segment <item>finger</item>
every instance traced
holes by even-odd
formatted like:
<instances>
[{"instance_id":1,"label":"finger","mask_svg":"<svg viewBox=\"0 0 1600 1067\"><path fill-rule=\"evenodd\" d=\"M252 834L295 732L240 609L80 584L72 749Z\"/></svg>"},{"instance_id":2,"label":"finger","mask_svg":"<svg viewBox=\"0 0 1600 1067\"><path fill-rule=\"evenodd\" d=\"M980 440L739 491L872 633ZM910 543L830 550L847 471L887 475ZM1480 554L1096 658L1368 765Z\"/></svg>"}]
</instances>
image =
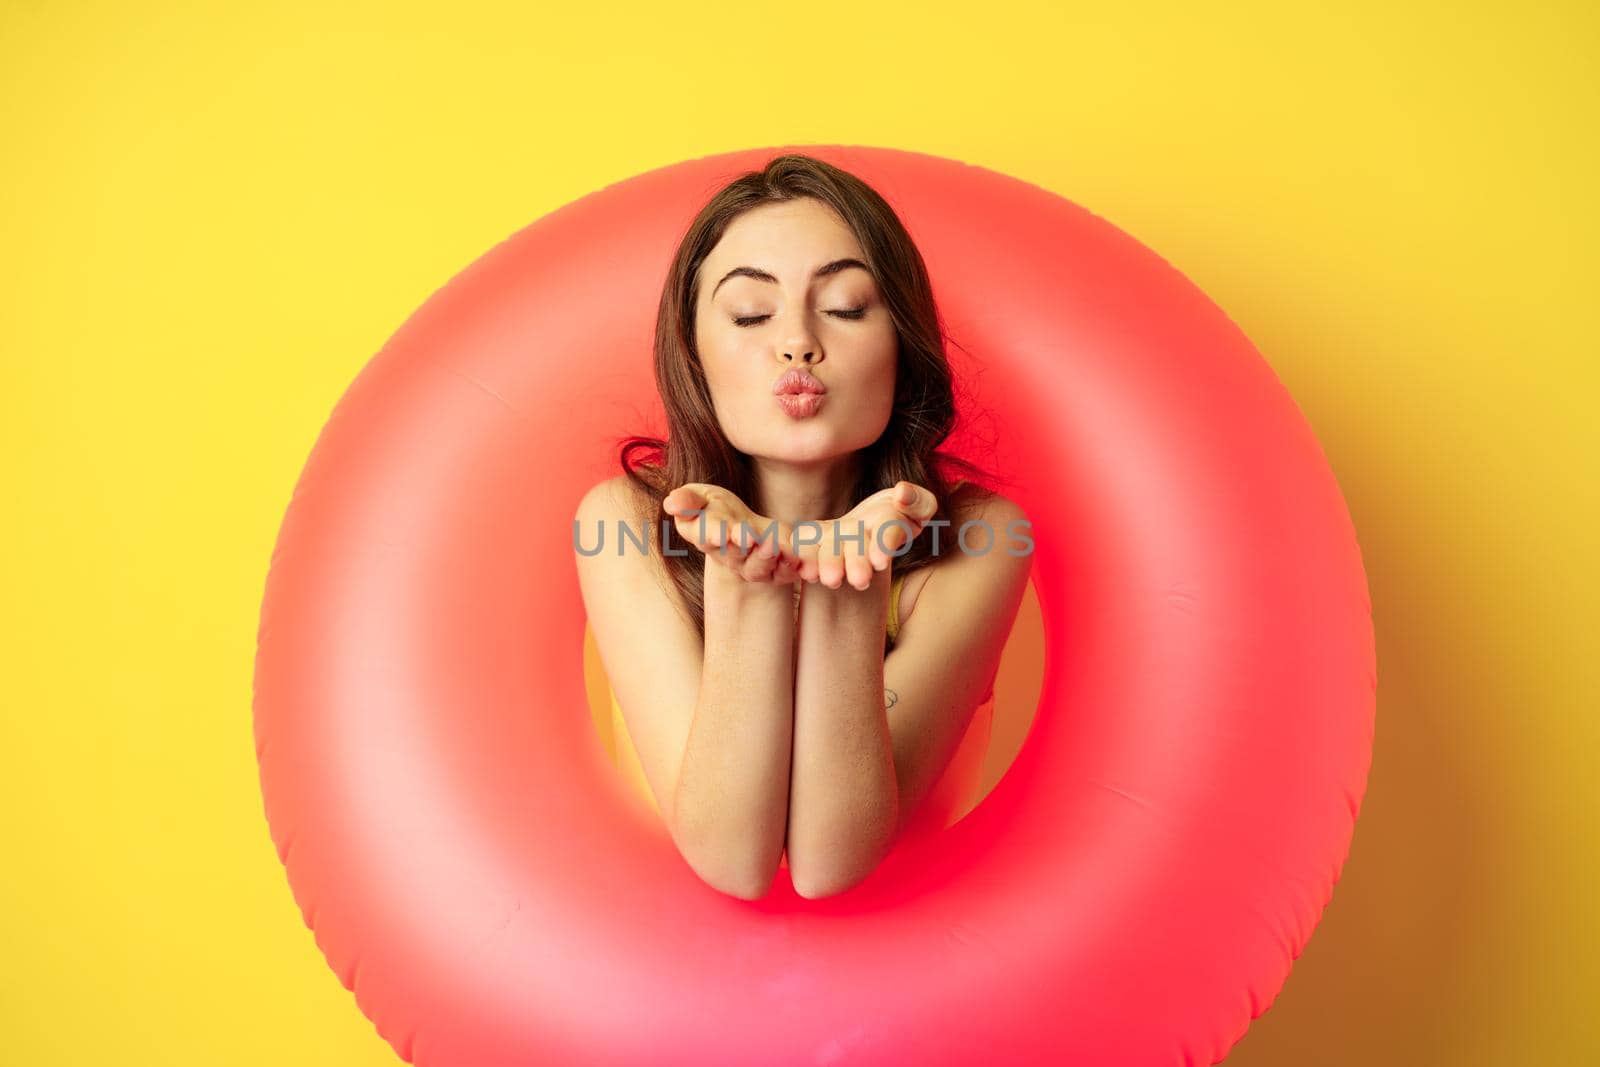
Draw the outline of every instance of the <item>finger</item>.
<instances>
[{"instance_id":1,"label":"finger","mask_svg":"<svg viewBox=\"0 0 1600 1067\"><path fill-rule=\"evenodd\" d=\"M786 542L781 537L775 542L765 539L758 542L758 548L771 553L774 561L773 580L786 580L792 583L800 578L802 558L794 549L791 542Z\"/></svg>"},{"instance_id":2,"label":"finger","mask_svg":"<svg viewBox=\"0 0 1600 1067\"><path fill-rule=\"evenodd\" d=\"M905 537L905 520L891 510L886 518L874 528L868 546L868 558L874 570L880 572L889 568L892 564L893 554Z\"/></svg>"},{"instance_id":3,"label":"finger","mask_svg":"<svg viewBox=\"0 0 1600 1067\"><path fill-rule=\"evenodd\" d=\"M727 524L722 527L722 545L728 554L742 562L748 559L754 552L756 548L756 542L752 539L747 538L737 524Z\"/></svg>"},{"instance_id":4,"label":"finger","mask_svg":"<svg viewBox=\"0 0 1600 1067\"><path fill-rule=\"evenodd\" d=\"M888 557L892 557L902 544L906 544L906 520L900 518L894 522L883 523L880 527L880 534L874 542L874 550L882 544L882 553Z\"/></svg>"},{"instance_id":5,"label":"finger","mask_svg":"<svg viewBox=\"0 0 1600 1067\"><path fill-rule=\"evenodd\" d=\"M710 507L710 502L703 496L688 491L675 500L671 506L671 512L674 516L674 524L682 538L705 552L723 543L726 524L719 513Z\"/></svg>"},{"instance_id":6,"label":"finger","mask_svg":"<svg viewBox=\"0 0 1600 1067\"><path fill-rule=\"evenodd\" d=\"M743 573L747 581L757 582L770 581L775 572L780 561L779 556L771 550L767 544L758 542L746 554L743 567Z\"/></svg>"},{"instance_id":7,"label":"finger","mask_svg":"<svg viewBox=\"0 0 1600 1067\"><path fill-rule=\"evenodd\" d=\"M722 547L736 544L733 536L736 532L736 528L731 527L724 514L708 512L695 520L697 525L704 522L705 538L712 545Z\"/></svg>"},{"instance_id":8,"label":"finger","mask_svg":"<svg viewBox=\"0 0 1600 1067\"><path fill-rule=\"evenodd\" d=\"M771 538L762 537L758 533L746 532L745 536L749 547L749 555L778 560L782 558L781 546L776 545Z\"/></svg>"},{"instance_id":9,"label":"finger","mask_svg":"<svg viewBox=\"0 0 1600 1067\"><path fill-rule=\"evenodd\" d=\"M825 523L820 541L811 548L816 570L816 581L830 588L838 588L842 568L837 549L836 523Z\"/></svg>"},{"instance_id":10,"label":"finger","mask_svg":"<svg viewBox=\"0 0 1600 1067\"><path fill-rule=\"evenodd\" d=\"M712 513L711 522L722 530L724 541L739 546L748 554L763 544L772 545L775 536L753 514L736 509L731 510L718 504Z\"/></svg>"},{"instance_id":11,"label":"finger","mask_svg":"<svg viewBox=\"0 0 1600 1067\"><path fill-rule=\"evenodd\" d=\"M890 531L880 524L869 530L863 553L864 558L870 570L875 571L881 571L887 568L889 564L889 558L886 551L879 545L880 535L886 539Z\"/></svg>"},{"instance_id":12,"label":"finger","mask_svg":"<svg viewBox=\"0 0 1600 1067\"><path fill-rule=\"evenodd\" d=\"M779 523L775 525L769 536L764 536L759 533L753 542L751 557L770 560L770 567L766 571L766 580L791 584L801 579L802 558L793 547L792 532L787 525Z\"/></svg>"},{"instance_id":13,"label":"finger","mask_svg":"<svg viewBox=\"0 0 1600 1067\"><path fill-rule=\"evenodd\" d=\"M843 583L845 575L844 561L841 554L835 549L830 547L818 554L818 581L832 589L839 589Z\"/></svg>"},{"instance_id":14,"label":"finger","mask_svg":"<svg viewBox=\"0 0 1600 1067\"><path fill-rule=\"evenodd\" d=\"M711 546L702 542L699 535L698 522L681 518L674 519L673 527L680 538L686 543L703 552L708 552Z\"/></svg>"},{"instance_id":15,"label":"finger","mask_svg":"<svg viewBox=\"0 0 1600 1067\"><path fill-rule=\"evenodd\" d=\"M717 567L735 569L734 564L717 546L707 546L704 551L705 564L706 568Z\"/></svg>"},{"instance_id":16,"label":"finger","mask_svg":"<svg viewBox=\"0 0 1600 1067\"><path fill-rule=\"evenodd\" d=\"M869 558L863 553L852 549L845 557L845 563L848 580L851 586L859 591L864 591L869 587L875 571Z\"/></svg>"},{"instance_id":17,"label":"finger","mask_svg":"<svg viewBox=\"0 0 1600 1067\"><path fill-rule=\"evenodd\" d=\"M756 543L752 533L747 524L734 521L728 525L728 536L730 543L737 546L747 558L755 549Z\"/></svg>"},{"instance_id":18,"label":"finger","mask_svg":"<svg viewBox=\"0 0 1600 1067\"><path fill-rule=\"evenodd\" d=\"M717 546L710 537L711 529L702 525L698 518L680 518L675 521L674 526L680 536L687 542L705 553L710 554L715 552Z\"/></svg>"},{"instance_id":19,"label":"finger","mask_svg":"<svg viewBox=\"0 0 1600 1067\"><path fill-rule=\"evenodd\" d=\"M801 528L796 525L783 524L781 544L784 559L793 565L797 579L813 582L818 581L818 563L820 543L809 539L814 531L810 527L805 528L805 539L800 538Z\"/></svg>"},{"instance_id":20,"label":"finger","mask_svg":"<svg viewBox=\"0 0 1600 1067\"><path fill-rule=\"evenodd\" d=\"M906 519L888 522L882 530L882 550L889 559L897 558L901 548L909 541L909 532Z\"/></svg>"},{"instance_id":21,"label":"finger","mask_svg":"<svg viewBox=\"0 0 1600 1067\"><path fill-rule=\"evenodd\" d=\"M937 498L927 489L914 483L902 480L896 483L894 494L891 498L897 510L909 518L919 523L925 523L933 517L937 510Z\"/></svg>"},{"instance_id":22,"label":"finger","mask_svg":"<svg viewBox=\"0 0 1600 1067\"><path fill-rule=\"evenodd\" d=\"M880 555L875 544L877 529L876 523L865 527L860 543L852 542L845 546L844 560L846 571L846 579L852 587L858 590L864 590L869 586L873 576L879 570L874 561L874 553Z\"/></svg>"},{"instance_id":23,"label":"finger","mask_svg":"<svg viewBox=\"0 0 1600 1067\"><path fill-rule=\"evenodd\" d=\"M776 559L782 556L781 530L774 524L762 524L758 518L747 518L737 523L741 536L753 552L758 551L764 552Z\"/></svg>"},{"instance_id":24,"label":"finger","mask_svg":"<svg viewBox=\"0 0 1600 1067\"><path fill-rule=\"evenodd\" d=\"M720 563L736 573L742 574L747 561L743 552L735 545L724 544L716 547L714 552Z\"/></svg>"},{"instance_id":25,"label":"finger","mask_svg":"<svg viewBox=\"0 0 1600 1067\"><path fill-rule=\"evenodd\" d=\"M782 558L780 569L781 573L787 575L790 582L799 581L814 582L818 580L818 567L815 555L795 556L786 553Z\"/></svg>"}]
</instances>

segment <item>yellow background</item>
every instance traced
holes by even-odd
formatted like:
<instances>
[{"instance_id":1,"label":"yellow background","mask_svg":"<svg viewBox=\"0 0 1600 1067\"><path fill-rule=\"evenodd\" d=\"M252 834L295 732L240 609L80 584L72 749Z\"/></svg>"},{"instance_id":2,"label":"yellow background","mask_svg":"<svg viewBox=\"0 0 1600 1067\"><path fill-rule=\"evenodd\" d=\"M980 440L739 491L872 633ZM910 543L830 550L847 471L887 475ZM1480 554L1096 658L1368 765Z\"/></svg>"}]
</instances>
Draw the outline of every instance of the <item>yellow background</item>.
<instances>
[{"instance_id":1,"label":"yellow background","mask_svg":"<svg viewBox=\"0 0 1600 1067\"><path fill-rule=\"evenodd\" d=\"M1202 286L1255 341L1306 411L1346 492L1370 570L1379 648L1379 725L1370 788L1343 881L1279 1000L1239 1046L1229 1065L1571 1064L1600 1055L1594 1005L1600 986L1596 532L1596 17L1590 4L1037 4L580 6L88 4L11 1L0 8L0 420L4 618L0 642L0 1023L6 1064L387 1064L398 1062L321 959L293 903L261 815L249 716L255 628L269 554L295 478L332 404L410 311L478 255L538 216L607 183L693 155L790 141L882 144L959 158L1023 177L1081 202L1155 248Z\"/></svg>"}]
</instances>

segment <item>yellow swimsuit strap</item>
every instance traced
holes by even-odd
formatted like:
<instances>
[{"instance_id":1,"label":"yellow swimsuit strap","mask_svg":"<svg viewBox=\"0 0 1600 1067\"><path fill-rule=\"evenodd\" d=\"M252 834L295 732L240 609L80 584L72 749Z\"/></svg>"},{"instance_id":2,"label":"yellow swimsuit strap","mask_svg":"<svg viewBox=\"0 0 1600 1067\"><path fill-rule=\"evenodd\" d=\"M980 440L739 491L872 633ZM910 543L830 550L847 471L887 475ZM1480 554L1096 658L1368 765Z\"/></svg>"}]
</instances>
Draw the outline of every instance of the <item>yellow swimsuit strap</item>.
<instances>
[{"instance_id":1,"label":"yellow swimsuit strap","mask_svg":"<svg viewBox=\"0 0 1600 1067\"><path fill-rule=\"evenodd\" d=\"M898 602L905 575L900 573L892 578L887 618L887 632L891 642L897 640L899 627L898 621L899 617Z\"/></svg>"}]
</instances>

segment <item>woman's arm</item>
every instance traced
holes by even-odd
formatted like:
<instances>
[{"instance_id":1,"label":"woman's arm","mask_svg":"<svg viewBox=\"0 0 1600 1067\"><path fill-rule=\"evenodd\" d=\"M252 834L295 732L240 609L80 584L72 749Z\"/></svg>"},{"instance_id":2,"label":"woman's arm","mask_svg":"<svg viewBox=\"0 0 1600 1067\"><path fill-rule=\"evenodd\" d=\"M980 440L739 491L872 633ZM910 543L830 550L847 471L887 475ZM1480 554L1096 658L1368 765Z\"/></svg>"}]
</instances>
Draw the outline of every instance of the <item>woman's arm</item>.
<instances>
[{"instance_id":1,"label":"woman's arm","mask_svg":"<svg viewBox=\"0 0 1600 1067\"><path fill-rule=\"evenodd\" d=\"M971 517L988 524L995 538L987 551L983 533L974 536L974 552L954 551L939 561L917 596L915 614L902 624L892 653L881 654L891 570L873 572L866 590L807 583L802 604L794 711L795 733L789 816L789 865L798 892L813 898L845 891L866 878L899 839L950 761L995 675L1030 574L1031 553L1016 541L1015 524L1027 525L1026 515L1014 503L996 495L976 508L960 508L954 526ZM883 698L886 691L896 694L891 708Z\"/></svg>"},{"instance_id":2,"label":"woman's arm","mask_svg":"<svg viewBox=\"0 0 1600 1067\"><path fill-rule=\"evenodd\" d=\"M699 692L680 764L670 823L679 850L704 880L723 891L747 900L766 895L782 858L787 815L793 719L793 596L791 585L750 582L708 561L705 571L705 641Z\"/></svg>"},{"instance_id":3,"label":"woman's arm","mask_svg":"<svg viewBox=\"0 0 1600 1067\"><path fill-rule=\"evenodd\" d=\"M800 637L795 675L793 757L789 783L787 846L789 870L797 892L808 898L828 896L854 886L875 868L891 846L898 823L898 786L883 689L883 642L892 569L875 572L865 591L845 583L835 590L819 582L804 586L799 625Z\"/></svg>"},{"instance_id":4,"label":"woman's arm","mask_svg":"<svg viewBox=\"0 0 1600 1067\"><path fill-rule=\"evenodd\" d=\"M653 796L674 842L690 867L712 888L750 900L765 894L781 860L792 724L793 587L744 583L724 566L706 559L706 632L703 638L689 619L656 551L622 550L620 525L635 528L651 504L623 475L599 483L585 495L575 514L575 557L584 605L606 672ZM576 546L597 544L608 526L604 550L584 555Z\"/></svg>"}]
</instances>

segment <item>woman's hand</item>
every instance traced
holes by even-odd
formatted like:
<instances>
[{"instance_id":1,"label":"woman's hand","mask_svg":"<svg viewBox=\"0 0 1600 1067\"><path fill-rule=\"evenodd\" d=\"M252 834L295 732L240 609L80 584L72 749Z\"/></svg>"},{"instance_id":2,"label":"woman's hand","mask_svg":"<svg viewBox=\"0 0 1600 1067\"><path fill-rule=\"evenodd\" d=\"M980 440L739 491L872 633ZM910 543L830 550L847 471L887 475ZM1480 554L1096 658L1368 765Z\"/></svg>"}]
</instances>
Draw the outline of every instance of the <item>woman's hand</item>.
<instances>
[{"instance_id":1,"label":"woman's hand","mask_svg":"<svg viewBox=\"0 0 1600 1067\"><path fill-rule=\"evenodd\" d=\"M792 584L803 577L803 561L793 550L792 530L752 511L734 492L710 483L686 483L668 493L663 502L664 509L674 517L674 526L681 537L704 553L708 561L724 567L750 583Z\"/></svg>"},{"instance_id":2,"label":"woman's hand","mask_svg":"<svg viewBox=\"0 0 1600 1067\"><path fill-rule=\"evenodd\" d=\"M865 590L870 585L874 571L883 571L891 566L893 554L916 538L937 512L937 499L928 489L907 481L900 481L894 486L871 495L842 517L823 523L822 543L808 546L803 550L808 564L814 562L815 579L811 577L813 566L802 566L802 574L836 590L846 581L856 590Z\"/></svg>"}]
</instances>

